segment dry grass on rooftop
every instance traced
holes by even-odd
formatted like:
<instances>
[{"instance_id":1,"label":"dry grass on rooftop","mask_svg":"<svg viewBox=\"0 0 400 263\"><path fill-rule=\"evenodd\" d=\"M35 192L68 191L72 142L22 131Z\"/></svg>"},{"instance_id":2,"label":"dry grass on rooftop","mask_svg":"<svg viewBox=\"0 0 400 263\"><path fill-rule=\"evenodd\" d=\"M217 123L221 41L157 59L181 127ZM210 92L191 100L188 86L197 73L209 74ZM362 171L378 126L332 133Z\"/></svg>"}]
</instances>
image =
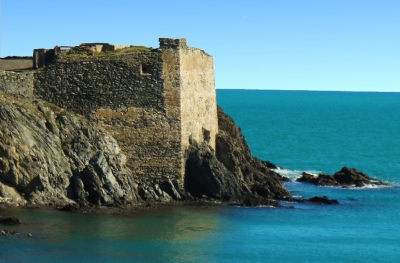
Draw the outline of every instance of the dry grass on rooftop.
<instances>
[{"instance_id":1,"label":"dry grass on rooftop","mask_svg":"<svg viewBox=\"0 0 400 263\"><path fill-rule=\"evenodd\" d=\"M19 58L11 59L4 58L0 59L0 70L27 70L32 69L33 63L32 59L17 59Z\"/></svg>"}]
</instances>

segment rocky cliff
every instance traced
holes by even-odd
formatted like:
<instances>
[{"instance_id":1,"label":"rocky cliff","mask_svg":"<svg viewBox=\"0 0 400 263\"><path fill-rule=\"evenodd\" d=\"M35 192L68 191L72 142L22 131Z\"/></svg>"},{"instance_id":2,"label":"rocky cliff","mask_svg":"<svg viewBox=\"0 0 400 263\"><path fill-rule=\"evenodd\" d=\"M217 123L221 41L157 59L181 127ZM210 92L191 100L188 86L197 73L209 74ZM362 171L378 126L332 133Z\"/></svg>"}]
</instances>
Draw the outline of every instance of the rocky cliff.
<instances>
[{"instance_id":1,"label":"rocky cliff","mask_svg":"<svg viewBox=\"0 0 400 263\"><path fill-rule=\"evenodd\" d=\"M280 176L269 169L270 163L253 158L240 130L228 116L219 107L218 111L219 131L216 143L216 152L206 144L200 145L192 142L186 154L186 166L184 182L172 181L167 178L163 182L145 183L130 169L126 165L126 156L120 149L116 141L104 130L80 115L70 113L46 102L21 98L0 94L0 198L2 202L17 203L30 203L42 205L54 205L77 204L82 206L97 205L118 206L153 201L192 200L200 199L207 200L218 200L229 203L247 205L278 205L276 200L291 199L290 193L285 189Z\"/></svg>"},{"instance_id":2,"label":"rocky cliff","mask_svg":"<svg viewBox=\"0 0 400 263\"><path fill-rule=\"evenodd\" d=\"M17 202L26 202L41 204L78 202L84 205L90 203L98 205L112 205L127 202L135 202L139 201L133 175L124 165L125 157L121 152L115 140L103 131L80 116L70 114L52 105L47 103L3 96L0 100L0 196L5 199Z\"/></svg>"},{"instance_id":3,"label":"rocky cliff","mask_svg":"<svg viewBox=\"0 0 400 263\"><path fill-rule=\"evenodd\" d=\"M283 178L278 174L269 168L270 163L262 161L252 156L249 148L239 127L237 127L231 118L225 114L221 108L218 108L218 117L219 133L216 140L216 150L215 154L207 145L200 145L192 144L188 151L187 156L185 182L185 189L194 196L199 197L211 197L232 203L251 206L258 205L269 205L278 206L277 200L288 200L292 198L290 194L285 188L283 184Z\"/></svg>"}]
</instances>

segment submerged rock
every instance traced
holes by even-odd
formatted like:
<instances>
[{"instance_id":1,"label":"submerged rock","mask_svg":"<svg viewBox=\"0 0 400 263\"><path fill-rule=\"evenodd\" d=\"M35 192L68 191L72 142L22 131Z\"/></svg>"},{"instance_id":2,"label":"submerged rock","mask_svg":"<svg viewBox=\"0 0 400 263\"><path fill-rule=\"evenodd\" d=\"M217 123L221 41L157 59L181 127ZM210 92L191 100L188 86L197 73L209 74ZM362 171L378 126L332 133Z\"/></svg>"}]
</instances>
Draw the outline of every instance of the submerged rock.
<instances>
[{"instance_id":1,"label":"submerged rock","mask_svg":"<svg viewBox=\"0 0 400 263\"><path fill-rule=\"evenodd\" d=\"M0 231L0 235L18 235L19 233L15 231L6 229L1 229Z\"/></svg>"},{"instance_id":2,"label":"submerged rock","mask_svg":"<svg viewBox=\"0 0 400 263\"><path fill-rule=\"evenodd\" d=\"M297 182L303 182L310 183L315 185L326 186L339 186L338 182L336 181L334 177L329 175L323 174L322 173L317 176L304 172L303 172L301 177L296 179Z\"/></svg>"},{"instance_id":3,"label":"submerged rock","mask_svg":"<svg viewBox=\"0 0 400 263\"><path fill-rule=\"evenodd\" d=\"M340 171L337 172L332 175L327 175L322 173L317 176L304 172L303 171L302 176L295 181L310 183L315 185L324 186L330 186L353 187L362 187L368 185L376 186L379 185L384 185L388 186L389 184L376 179L370 177L364 173L352 168L343 167Z\"/></svg>"},{"instance_id":4,"label":"submerged rock","mask_svg":"<svg viewBox=\"0 0 400 263\"><path fill-rule=\"evenodd\" d=\"M62 207L58 208L59 211L68 212L74 212L78 211L80 207L79 204L68 204Z\"/></svg>"},{"instance_id":5,"label":"submerged rock","mask_svg":"<svg viewBox=\"0 0 400 263\"><path fill-rule=\"evenodd\" d=\"M330 199L328 197L324 196L316 196L307 200L307 202L317 204L339 204L338 200Z\"/></svg>"},{"instance_id":6,"label":"submerged rock","mask_svg":"<svg viewBox=\"0 0 400 263\"><path fill-rule=\"evenodd\" d=\"M22 223L20 219L13 217L9 217L5 218L0 218L0 224L11 225L21 224Z\"/></svg>"}]
</instances>

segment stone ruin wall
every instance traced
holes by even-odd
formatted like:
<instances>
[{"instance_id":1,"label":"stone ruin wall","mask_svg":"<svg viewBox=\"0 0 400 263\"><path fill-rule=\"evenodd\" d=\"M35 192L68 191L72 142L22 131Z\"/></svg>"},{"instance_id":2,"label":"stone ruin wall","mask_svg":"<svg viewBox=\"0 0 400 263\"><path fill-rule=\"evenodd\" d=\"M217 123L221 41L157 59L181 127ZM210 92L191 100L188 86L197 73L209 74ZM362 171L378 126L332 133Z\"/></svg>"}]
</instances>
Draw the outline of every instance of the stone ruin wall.
<instances>
[{"instance_id":1,"label":"stone ruin wall","mask_svg":"<svg viewBox=\"0 0 400 263\"><path fill-rule=\"evenodd\" d=\"M180 49L181 67L181 97L182 141L182 145L184 152L189 145L189 138L190 138L200 143L204 141L208 141L211 147L215 150L215 139L218 132L217 106L216 99L214 68L214 64L213 57L207 54L203 51L195 48L188 47Z\"/></svg>"},{"instance_id":2,"label":"stone ruin wall","mask_svg":"<svg viewBox=\"0 0 400 263\"><path fill-rule=\"evenodd\" d=\"M174 73L164 70L166 80L173 75L175 80L171 85L171 90L178 89L178 93L179 98L173 99L180 102L178 115L175 119L180 119L180 125L181 151L184 155L192 139L199 143L208 142L213 149L215 149L215 141L218 130L218 125L216 95L215 87L214 64L213 57L209 55L202 50L196 48L188 47L186 43L186 39L166 39L160 38L160 48L164 50L163 59L164 63L168 61L166 57L170 56L165 50L169 51L173 50L174 57L177 61L169 64L175 64L175 68ZM185 161L182 157L182 177L184 174ZM171 105L171 100L166 105ZM165 82L166 87L170 85Z\"/></svg>"},{"instance_id":3,"label":"stone ruin wall","mask_svg":"<svg viewBox=\"0 0 400 263\"><path fill-rule=\"evenodd\" d=\"M31 72L20 72L4 71L0 71L0 92L11 94L17 97L33 97L34 81L34 74Z\"/></svg>"},{"instance_id":4,"label":"stone ruin wall","mask_svg":"<svg viewBox=\"0 0 400 263\"><path fill-rule=\"evenodd\" d=\"M164 178L181 179L182 157L180 136L179 89L174 87L179 80L176 51L172 49L163 53L156 51L107 56L76 58L64 58L38 72L36 77L34 95L42 99L74 112L84 115L97 122L111 134L118 142L121 148L127 155L127 164L135 174L140 181L159 179Z\"/></svg>"},{"instance_id":5,"label":"stone ruin wall","mask_svg":"<svg viewBox=\"0 0 400 263\"><path fill-rule=\"evenodd\" d=\"M34 95L38 97L68 110L87 116L102 108L118 109L121 108L153 108L161 111L165 109L165 105L162 82L159 81L159 77L162 73L162 65L160 53L156 52L144 52L142 53L133 53L121 56L116 55L112 56L86 57L69 57L60 59L54 64L49 65L43 70L37 72L35 83ZM152 67L151 74L142 74L141 66L144 64Z\"/></svg>"}]
</instances>

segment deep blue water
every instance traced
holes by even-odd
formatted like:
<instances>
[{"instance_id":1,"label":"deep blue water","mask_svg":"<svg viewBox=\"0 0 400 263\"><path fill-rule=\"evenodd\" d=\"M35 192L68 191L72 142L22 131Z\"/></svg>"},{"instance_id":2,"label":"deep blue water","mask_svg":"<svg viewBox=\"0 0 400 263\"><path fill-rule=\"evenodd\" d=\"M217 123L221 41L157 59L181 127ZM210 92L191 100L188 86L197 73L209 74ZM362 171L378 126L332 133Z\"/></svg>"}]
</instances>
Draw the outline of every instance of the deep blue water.
<instances>
[{"instance_id":1,"label":"deep blue water","mask_svg":"<svg viewBox=\"0 0 400 263\"><path fill-rule=\"evenodd\" d=\"M319 187L293 182L287 184L293 195L308 198L317 195L326 195L339 201L340 205L326 206L282 203L287 206L294 205L296 209L250 208L215 206L171 206L157 209L89 214L74 214L40 210L14 210L0 211L0 215L15 215L27 223L13 228L21 232L20 236L0 237L0 262L68 262L72 261L91 262L269 262L398 262L400 253L400 160L400 93L318 92L296 91L261 91L217 90L219 103L241 128L254 155L262 159L269 160L285 168L282 173L294 178L304 171L333 173L345 166L354 167L372 176L392 183L397 187L383 188L344 189L328 187ZM32 238L23 237L28 232L33 234Z\"/></svg>"}]
</instances>

